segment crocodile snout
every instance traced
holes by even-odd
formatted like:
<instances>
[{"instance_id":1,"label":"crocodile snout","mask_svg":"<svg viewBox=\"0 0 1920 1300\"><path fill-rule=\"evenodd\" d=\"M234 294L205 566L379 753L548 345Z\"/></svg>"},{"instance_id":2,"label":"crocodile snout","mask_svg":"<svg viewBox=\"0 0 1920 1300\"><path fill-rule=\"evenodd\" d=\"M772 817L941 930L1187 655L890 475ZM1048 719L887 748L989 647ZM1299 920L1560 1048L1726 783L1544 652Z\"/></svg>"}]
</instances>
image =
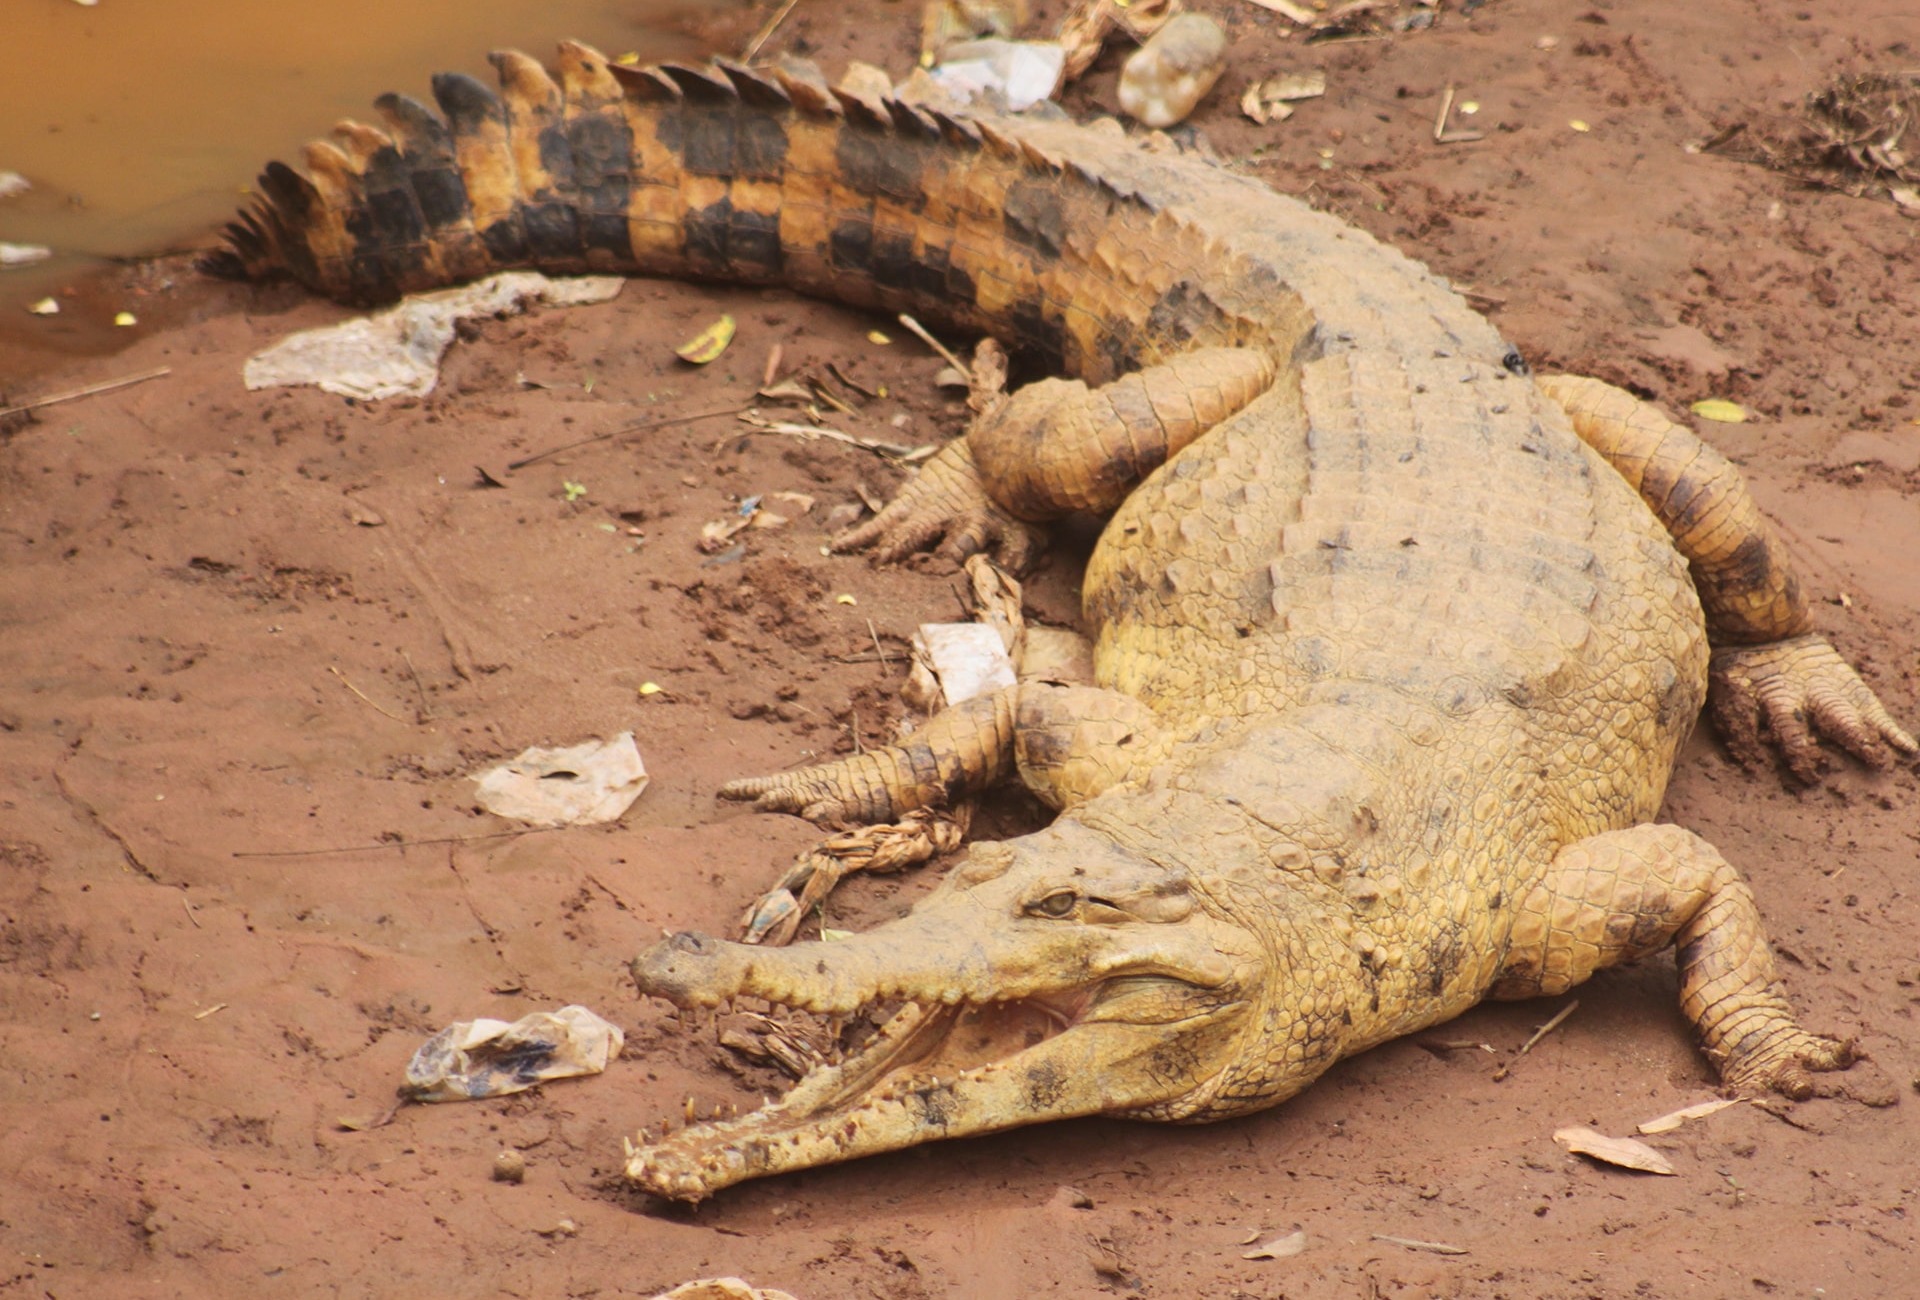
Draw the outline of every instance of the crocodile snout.
<instances>
[{"instance_id":1,"label":"crocodile snout","mask_svg":"<svg viewBox=\"0 0 1920 1300\"><path fill-rule=\"evenodd\" d=\"M720 942L698 932L682 931L672 935L635 957L630 964L630 971L642 994L663 997L682 1004L698 996L700 989L712 981L717 957L723 946Z\"/></svg>"}]
</instances>

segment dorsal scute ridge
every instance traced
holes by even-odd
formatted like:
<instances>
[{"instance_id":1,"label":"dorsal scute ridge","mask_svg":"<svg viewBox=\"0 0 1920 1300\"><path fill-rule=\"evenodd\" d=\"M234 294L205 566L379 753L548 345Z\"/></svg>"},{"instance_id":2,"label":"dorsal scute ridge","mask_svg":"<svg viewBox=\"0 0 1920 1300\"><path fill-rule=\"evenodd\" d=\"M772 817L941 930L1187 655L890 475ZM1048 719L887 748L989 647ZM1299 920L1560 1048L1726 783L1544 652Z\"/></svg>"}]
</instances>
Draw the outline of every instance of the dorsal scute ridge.
<instances>
[{"instance_id":1,"label":"dorsal scute ridge","mask_svg":"<svg viewBox=\"0 0 1920 1300\"><path fill-rule=\"evenodd\" d=\"M684 98L680 86L660 69L652 66L637 67L609 64L609 70L628 97L639 103L678 102Z\"/></svg>"},{"instance_id":2,"label":"dorsal scute ridge","mask_svg":"<svg viewBox=\"0 0 1920 1300\"><path fill-rule=\"evenodd\" d=\"M732 81L710 66L669 63L658 65L655 70L679 88L685 98L691 102L717 103L737 100L739 96Z\"/></svg>"},{"instance_id":3,"label":"dorsal scute ridge","mask_svg":"<svg viewBox=\"0 0 1920 1300\"><path fill-rule=\"evenodd\" d=\"M842 110L818 65L808 60L786 58L765 69L787 94L795 108L804 113L819 116L838 117Z\"/></svg>"},{"instance_id":4,"label":"dorsal scute ridge","mask_svg":"<svg viewBox=\"0 0 1920 1300\"><path fill-rule=\"evenodd\" d=\"M742 102L752 107L779 111L792 107L793 99L782 83L767 69L755 69L734 61L716 58L713 63L731 82Z\"/></svg>"},{"instance_id":5,"label":"dorsal scute ridge","mask_svg":"<svg viewBox=\"0 0 1920 1300\"><path fill-rule=\"evenodd\" d=\"M831 92L840 105L847 120L856 124L885 132L892 130L893 120L885 102L877 98L841 88L835 87Z\"/></svg>"},{"instance_id":6,"label":"dorsal scute ridge","mask_svg":"<svg viewBox=\"0 0 1920 1300\"><path fill-rule=\"evenodd\" d=\"M353 161L356 170L363 171L373 156L382 149L395 148L397 143L390 134L374 126L351 119L343 119L335 124L331 133Z\"/></svg>"},{"instance_id":7,"label":"dorsal scute ridge","mask_svg":"<svg viewBox=\"0 0 1920 1300\"><path fill-rule=\"evenodd\" d=\"M1026 162L1034 170L1054 175L1060 175L1065 167L1063 160L1042 147L1021 138L1018 142L1018 147Z\"/></svg>"},{"instance_id":8,"label":"dorsal scute ridge","mask_svg":"<svg viewBox=\"0 0 1920 1300\"><path fill-rule=\"evenodd\" d=\"M897 131L911 138L935 141L941 137L940 128L920 106L897 99L887 99L885 103Z\"/></svg>"},{"instance_id":9,"label":"dorsal scute ridge","mask_svg":"<svg viewBox=\"0 0 1920 1300\"><path fill-rule=\"evenodd\" d=\"M983 144L988 152L1005 159L1021 159L1024 155L1019 143L984 120L976 120L975 125L980 133Z\"/></svg>"},{"instance_id":10,"label":"dorsal scute ridge","mask_svg":"<svg viewBox=\"0 0 1920 1300\"><path fill-rule=\"evenodd\" d=\"M981 148L982 140L978 124L971 119L956 116L937 109L927 109L928 114L936 125L944 142L951 146L972 151Z\"/></svg>"}]
</instances>

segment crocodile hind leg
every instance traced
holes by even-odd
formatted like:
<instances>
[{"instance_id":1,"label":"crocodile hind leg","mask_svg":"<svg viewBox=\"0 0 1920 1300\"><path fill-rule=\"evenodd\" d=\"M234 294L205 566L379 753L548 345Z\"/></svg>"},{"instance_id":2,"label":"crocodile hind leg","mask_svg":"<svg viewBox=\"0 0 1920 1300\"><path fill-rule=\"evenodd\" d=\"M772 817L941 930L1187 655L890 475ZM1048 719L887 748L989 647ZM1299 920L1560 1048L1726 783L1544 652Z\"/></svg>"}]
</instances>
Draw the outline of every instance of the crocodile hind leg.
<instances>
[{"instance_id":1,"label":"crocodile hind leg","mask_svg":"<svg viewBox=\"0 0 1920 1300\"><path fill-rule=\"evenodd\" d=\"M748 911L743 927L749 941L783 942L844 875L856 870L896 870L956 847L965 825L936 824L928 814L941 809L966 809L964 801L1017 771L1031 790L1055 809L1069 808L1128 778L1150 760L1158 727L1148 707L1124 694L1088 686L1033 681L972 699L942 711L901 744L794 771L730 782L719 791L722 798L753 801L760 810L791 812L828 825L868 824L865 829L829 841L806 854Z\"/></svg>"},{"instance_id":2,"label":"crocodile hind leg","mask_svg":"<svg viewBox=\"0 0 1920 1300\"><path fill-rule=\"evenodd\" d=\"M1779 989L1774 964L1751 892L1731 865L1706 841L1678 826L1646 824L1581 840L1560 850L1543 880L1516 901L1506 962L1489 997L1511 999L1562 993L1600 969L1677 944L1681 1004L1727 1089L1738 1092L1776 1090L1796 1098L1812 1093L1809 1071L1841 1070L1857 1059L1854 1045L1801 1030Z\"/></svg>"},{"instance_id":3,"label":"crocodile hind leg","mask_svg":"<svg viewBox=\"0 0 1920 1300\"><path fill-rule=\"evenodd\" d=\"M1079 380L1047 379L1026 386L979 417L967 435L938 453L878 516L835 540L836 549L850 550L873 546L882 559L896 558L944 536L943 550L957 559L990 548L1016 573L1038 553L1036 525L1079 511L1110 513L1145 476L1199 436L1245 406L1274 382L1273 358L1254 349L1199 348L1093 389Z\"/></svg>"},{"instance_id":4,"label":"crocodile hind leg","mask_svg":"<svg viewBox=\"0 0 1920 1300\"><path fill-rule=\"evenodd\" d=\"M1819 763L1818 734L1835 741L1869 765L1880 769L1892 762L1892 751L1920 752L1914 737L1900 727L1856 673L1822 637L1812 634L1810 612L1785 547L1761 514L1736 467L1702 440L1635 396L1591 378L1559 375L1540 377L1540 388L1567 412L1579 436L1619 472L1658 516L1691 566L1713 645L1709 706L1732 754L1745 766L1764 761L1763 736L1778 745L1796 778L1814 781Z\"/></svg>"}]
</instances>

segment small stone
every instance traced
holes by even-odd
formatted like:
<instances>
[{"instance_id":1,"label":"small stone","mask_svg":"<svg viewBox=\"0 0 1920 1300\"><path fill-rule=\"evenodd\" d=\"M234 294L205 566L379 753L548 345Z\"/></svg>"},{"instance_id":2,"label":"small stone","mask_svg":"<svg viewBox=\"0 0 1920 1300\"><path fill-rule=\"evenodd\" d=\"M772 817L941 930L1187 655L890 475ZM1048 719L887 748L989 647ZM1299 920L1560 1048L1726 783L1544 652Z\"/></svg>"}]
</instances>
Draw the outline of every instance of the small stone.
<instances>
[{"instance_id":1,"label":"small stone","mask_svg":"<svg viewBox=\"0 0 1920 1300\"><path fill-rule=\"evenodd\" d=\"M1212 19L1189 11L1173 18L1128 59L1122 69L1117 95L1122 109L1145 125L1159 130L1183 121L1215 85L1226 63L1228 48L1225 31Z\"/></svg>"},{"instance_id":2,"label":"small stone","mask_svg":"<svg viewBox=\"0 0 1920 1300\"><path fill-rule=\"evenodd\" d=\"M504 1149L497 1154L493 1162L492 1176L495 1181L518 1185L524 1181L526 1170L526 1160L521 1152L511 1149Z\"/></svg>"}]
</instances>

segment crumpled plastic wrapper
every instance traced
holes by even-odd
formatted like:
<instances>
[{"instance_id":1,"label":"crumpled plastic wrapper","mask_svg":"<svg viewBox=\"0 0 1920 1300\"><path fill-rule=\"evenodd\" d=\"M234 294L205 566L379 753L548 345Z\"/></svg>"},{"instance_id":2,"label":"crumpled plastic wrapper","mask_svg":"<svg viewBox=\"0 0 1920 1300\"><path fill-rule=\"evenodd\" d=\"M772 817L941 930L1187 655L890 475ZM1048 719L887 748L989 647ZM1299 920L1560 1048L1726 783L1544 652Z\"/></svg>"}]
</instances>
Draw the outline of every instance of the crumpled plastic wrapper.
<instances>
[{"instance_id":1,"label":"crumpled plastic wrapper","mask_svg":"<svg viewBox=\"0 0 1920 1300\"><path fill-rule=\"evenodd\" d=\"M623 1031L583 1006L570 1005L553 1012L535 1012L511 1023L491 1018L454 1023L423 1044L409 1062L400 1095L409 1101L434 1102L478 1099L514 1093L550 1080L600 1073L625 1045Z\"/></svg>"},{"instance_id":2,"label":"crumpled plastic wrapper","mask_svg":"<svg viewBox=\"0 0 1920 1300\"><path fill-rule=\"evenodd\" d=\"M593 824L614 821L621 817L648 785L649 778L631 732L623 732L613 738L560 748L528 748L514 759L471 777L477 782L476 803L490 813L540 826Z\"/></svg>"},{"instance_id":3,"label":"crumpled plastic wrapper","mask_svg":"<svg viewBox=\"0 0 1920 1300\"><path fill-rule=\"evenodd\" d=\"M294 334L248 359L242 372L247 389L310 384L337 395L366 400L400 396L423 396L435 389L441 357L452 342L458 320L519 310L530 302L577 305L607 301L619 293L627 281L623 276L594 276L553 279L534 271L500 273L461 287L413 296L381 313Z\"/></svg>"},{"instance_id":4,"label":"crumpled plastic wrapper","mask_svg":"<svg viewBox=\"0 0 1920 1300\"><path fill-rule=\"evenodd\" d=\"M940 64L929 71L930 79L963 105L978 100L1018 113L1052 97L1063 83L1066 53L1056 42L987 39L950 45L944 52Z\"/></svg>"},{"instance_id":5,"label":"crumpled plastic wrapper","mask_svg":"<svg viewBox=\"0 0 1920 1300\"><path fill-rule=\"evenodd\" d=\"M790 1293L772 1288L755 1288L736 1276L692 1281L677 1286L668 1292L657 1295L653 1300L797 1300Z\"/></svg>"}]
</instances>

